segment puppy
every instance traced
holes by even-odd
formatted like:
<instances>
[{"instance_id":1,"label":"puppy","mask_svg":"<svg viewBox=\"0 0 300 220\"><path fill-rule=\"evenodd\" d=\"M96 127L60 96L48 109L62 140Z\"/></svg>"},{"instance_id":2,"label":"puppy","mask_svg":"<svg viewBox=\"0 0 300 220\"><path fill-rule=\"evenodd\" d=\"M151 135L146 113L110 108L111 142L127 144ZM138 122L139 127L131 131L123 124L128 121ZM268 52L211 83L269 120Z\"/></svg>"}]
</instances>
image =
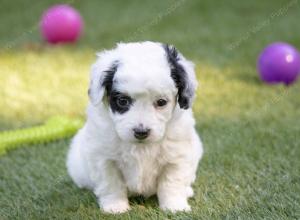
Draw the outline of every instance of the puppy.
<instances>
[{"instance_id":1,"label":"puppy","mask_svg":"<svg viewBox=\"0 0 300 220\"><path fill-rule=\"evenodd\" d=\"M187 199L194 195L191 185L195 179L198 163L202 155L202 144L194 128L195 122L191 107L197 83L193 63L185 59L173 46L152 42L140 42L136 43L119 43L115 49L98 54L98 59L92 67L89 92L90 102L87 109L87 120L84 126L75 136L70 147L67 158L67 168L69 174L77 186L92 189L97 198L100 206L105 212L114 213L121 213L129 210L128 196L138 195L150 196L157 193L160 208L174 212L179 211L189 211L190 209Z\"/></svg>"}]
</instances>

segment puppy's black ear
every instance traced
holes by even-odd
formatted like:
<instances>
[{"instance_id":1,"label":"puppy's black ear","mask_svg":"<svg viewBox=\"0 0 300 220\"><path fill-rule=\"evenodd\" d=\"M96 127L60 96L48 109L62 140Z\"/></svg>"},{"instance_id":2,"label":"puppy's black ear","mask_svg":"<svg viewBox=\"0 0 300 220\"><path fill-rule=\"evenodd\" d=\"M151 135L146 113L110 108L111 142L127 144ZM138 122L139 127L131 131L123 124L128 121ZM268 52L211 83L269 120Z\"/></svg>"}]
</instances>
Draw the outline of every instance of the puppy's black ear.
<instances>
[{"instance_id":1,"label":"puppy's black ear","mask_svg":"<svg viewBox=\"0 0 300 220\"><path fill-rule=\"evenodd\" d=\"M178 103L180 107L180 108L187 109L191 107L194 95L197 85L197 81L195 75L194 68L194 64L191 62L187 60L177 51L175 47L164 43L163 47L165 51L168 62L170 66L171 72L171 76L178 90Z\"/></svg>"},{"instance_id":2,"label":"puppy's black ear","mask_svg":"<svg viewBox=\"0 0 300 220\"><path fill-rule=\"evenodd\" d=\"M91 78L88 93L92 104L95 105L99 104L102 100L105 92L108 96L109 95L112 89L113 85L113 79L118 67L119 63L117 60L113 61L107 62L107 60L101 60L101 56L96 63L92 66L91 73Z\"/></svg>"}]
</instances>

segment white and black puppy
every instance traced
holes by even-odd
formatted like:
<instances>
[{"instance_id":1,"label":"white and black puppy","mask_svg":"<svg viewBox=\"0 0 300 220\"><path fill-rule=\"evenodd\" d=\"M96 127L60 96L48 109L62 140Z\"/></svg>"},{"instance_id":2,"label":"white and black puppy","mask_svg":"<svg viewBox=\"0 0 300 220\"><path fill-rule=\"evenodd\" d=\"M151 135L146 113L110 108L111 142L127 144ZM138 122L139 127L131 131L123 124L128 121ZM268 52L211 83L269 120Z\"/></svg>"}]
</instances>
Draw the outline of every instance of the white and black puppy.
<instances>
[{"instance_id":1,"label":"white and black puppy","mask_svg":"<svg viewBox=\"0 0 300 220\"><path fill-rule=\"evenodd\" d=\"M87 120L84 126L73 139L67 158L67 164L68 172L75 183L80 187L85 187L93 190L98 199L100 207L106 212L115 213L125 212L129 209L128 196L140 194L147 197L157 193L161 209L173 211L187 211L191 209L188 203L187 199L193 195L191 185L195 179L198 163L202 155L202 144L194 128L195 122L191 107L197 83L193 63L187 60L172 46L151 42L139 42L137 43L119 43L115 49L98 54L98 59L92 67L89 92L90 100L87 110Z\"/></svg>"}]
</instances>

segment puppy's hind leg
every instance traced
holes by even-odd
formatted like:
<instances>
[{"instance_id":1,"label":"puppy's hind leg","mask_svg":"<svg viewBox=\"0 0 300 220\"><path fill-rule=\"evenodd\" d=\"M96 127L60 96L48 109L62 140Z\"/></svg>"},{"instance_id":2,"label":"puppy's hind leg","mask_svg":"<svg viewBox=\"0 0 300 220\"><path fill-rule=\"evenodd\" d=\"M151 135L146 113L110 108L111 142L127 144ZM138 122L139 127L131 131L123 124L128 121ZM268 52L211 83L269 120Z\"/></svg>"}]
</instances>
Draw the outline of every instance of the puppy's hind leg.
<instances>
[{"instance_id":1,"label":"puppy's hind leg","mask_svg":"<svg viewBox=\"0 0 300 220\"><path fill-rule=\"evenodd\" d=\"M87 162L84 158L84 155L81 153L80 148L84 146L81 145L84 144L83 137L83 132L81 129L78 134L73 138L67 157L67 161L66 164L69 175L78 187L83 188L93 189L93 185L91 179L90 180L88 169Z\"/></svg>"}]
</instances>

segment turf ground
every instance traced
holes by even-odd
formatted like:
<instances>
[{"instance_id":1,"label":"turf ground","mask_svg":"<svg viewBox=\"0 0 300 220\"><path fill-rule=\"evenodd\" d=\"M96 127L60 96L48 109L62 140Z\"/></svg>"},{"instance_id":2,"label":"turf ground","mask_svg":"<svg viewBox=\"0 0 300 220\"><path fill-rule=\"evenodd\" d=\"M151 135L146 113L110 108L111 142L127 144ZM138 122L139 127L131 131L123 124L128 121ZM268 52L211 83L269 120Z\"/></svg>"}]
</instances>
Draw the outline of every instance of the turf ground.
<instances>
[{"instance_id":1,"label":"turf ground","mask_svg":"<svg viewBox=\"0 0 300 220\"><path fill-rule=\"evenodd\" d=\"M187 0L145 1L69 1L80 10L85 22L85 30L83 36L77 45L60 46L51 47L43 44L39 35L38 20L43 10L56 1L42 1L2 0L0 10L0 130L23 127L40 123L55 114L83 117L87 100L88 72L96 51L113 47L118 41L130 41L149 40L166 42L176 45L180 51L197 64L197 76L201 84L194 107L198 130L203 140L205 149L204 157L199 167L197 180L194 186L196 194L190 201L193 212L173 214L160 211L155 197L149 199L137 198L131 199L132 211L118 216L104 214L99 210L95 198L91 192L77 189L65 172L65 157L70 139L44 145L29 146L12 151L0 158L0 219L179 219L300 219L300 97L300 82L290 87L280 86L267 86L258 79L255 65L258 54L265 45L274 41L286 41L300 48L300 4L299 0L251 1L212 1L208 0L198 1Z\"/></svg>"}]
</instances>

